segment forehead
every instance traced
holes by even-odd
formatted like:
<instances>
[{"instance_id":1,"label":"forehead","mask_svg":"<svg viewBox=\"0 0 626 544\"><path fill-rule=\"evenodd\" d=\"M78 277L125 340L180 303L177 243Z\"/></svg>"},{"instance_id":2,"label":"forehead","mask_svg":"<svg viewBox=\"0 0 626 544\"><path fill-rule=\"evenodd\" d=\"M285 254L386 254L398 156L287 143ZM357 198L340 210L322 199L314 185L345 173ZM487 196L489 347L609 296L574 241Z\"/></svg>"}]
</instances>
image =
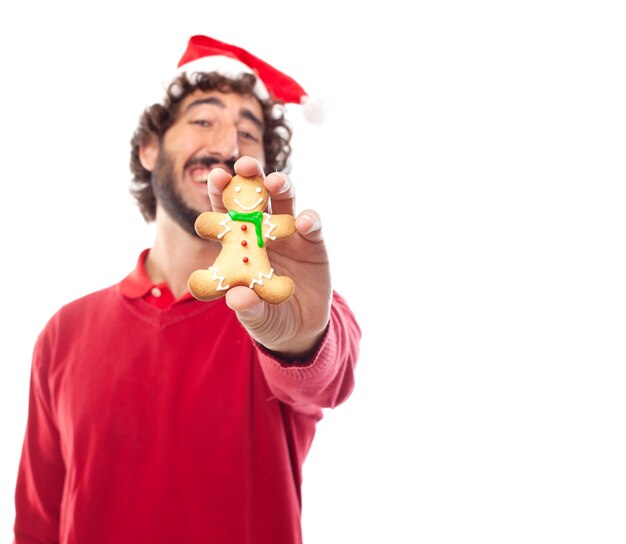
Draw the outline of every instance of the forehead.
<instances>
[{"instance_id":1,"label":"forehead","mask_svg":"<svg viewBox=\"0 0 626 544\"><path fill-rule=\"evenodd\" d=\"M179 110L179 117L202 107L212 107L218 110L231 113L237 117L241 117L245 112L249 112L261 121L264 121L263 110L259 101L256 97L250 94L241 94L234 92L223 92L215 90L208 91L196 90L191 93L181 102Z\"/></svg>"}]
</instances>

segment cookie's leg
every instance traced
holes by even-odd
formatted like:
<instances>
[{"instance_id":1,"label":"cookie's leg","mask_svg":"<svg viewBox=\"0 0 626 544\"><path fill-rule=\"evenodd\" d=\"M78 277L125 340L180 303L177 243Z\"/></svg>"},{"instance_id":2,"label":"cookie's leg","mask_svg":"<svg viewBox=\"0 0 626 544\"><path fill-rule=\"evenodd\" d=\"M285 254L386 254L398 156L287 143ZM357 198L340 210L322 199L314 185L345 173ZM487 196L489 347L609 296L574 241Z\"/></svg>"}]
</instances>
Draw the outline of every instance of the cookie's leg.
<instances>
[{"instance_id":1,"label":"cookie's leg","mask_svg":"<svg viewBox=\"0 0 626 544\"><path fill-rule=\"evenodd\" d=\"M224 285L224 276L219 276L216 267L211 267L206 270L197 270L192 273L188 281L188 286L189 290L194 297L199 300L206 301L221 297L225 294L230 285Z\"/></svg>"},{"instance_id":2,"label":"cookie's leg","mask_svg":"<svg viewBox=\"0 0 626 544\"><path fill-rule=\"evenodd\" d=\"M262 299L271 304L279 304L289 299L293 294L295 287L294 282L288 277L275 275L272 267L268 274L259 273L258 277L253 279L249 287L253 289Z\"/></svg>"}]
</instances>

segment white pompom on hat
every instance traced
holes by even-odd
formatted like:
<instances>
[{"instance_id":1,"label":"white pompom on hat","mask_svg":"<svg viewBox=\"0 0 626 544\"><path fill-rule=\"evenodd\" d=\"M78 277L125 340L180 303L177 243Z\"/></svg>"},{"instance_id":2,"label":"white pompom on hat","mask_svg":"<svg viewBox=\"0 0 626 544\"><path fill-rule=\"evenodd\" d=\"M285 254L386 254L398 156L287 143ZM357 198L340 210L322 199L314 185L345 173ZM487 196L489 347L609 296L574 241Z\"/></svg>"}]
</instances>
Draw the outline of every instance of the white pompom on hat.
<instances>
[{"instance_id":1,"label":"white pompom on hat","mask_svg":"<svg viewBox=\"0 0 626 544\"><path fill-rule=\"evenodd\" d=\"M252 73L258 78L254 91L258 99L265 100L271 98L275 101L286 104L297 104L302 105L304 117L311 123L319 124L324 121L324 112L323 103L318 99L311 99L300 84L290 77L242 48L202 35L195 35L190 38L186 49L178 64L178 73L185 72L193 82L194 74L208 72L217 72L227 76L234 77L243 73Z\"/></svg>"}]
</instances>

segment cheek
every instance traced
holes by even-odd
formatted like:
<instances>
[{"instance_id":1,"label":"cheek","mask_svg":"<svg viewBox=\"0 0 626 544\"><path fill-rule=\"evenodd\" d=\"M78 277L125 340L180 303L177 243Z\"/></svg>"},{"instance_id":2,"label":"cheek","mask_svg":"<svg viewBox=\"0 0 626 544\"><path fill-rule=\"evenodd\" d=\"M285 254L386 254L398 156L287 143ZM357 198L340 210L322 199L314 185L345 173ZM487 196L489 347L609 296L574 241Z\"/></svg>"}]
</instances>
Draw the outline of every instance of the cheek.
<instances>
[{"instance_id":1,"label":"cheek","mask_svg":"<svg viewBox=\"0 0 626 544\"><path fill-rule=\"evenodd\" d=\"M184 160L185 156L190 156L197 147L198 143L196 140L197 139L192 131L186 131L173 126L166 134L164 140L164 146L166 150L175 161Z\"/></svg>"}]
</instances>

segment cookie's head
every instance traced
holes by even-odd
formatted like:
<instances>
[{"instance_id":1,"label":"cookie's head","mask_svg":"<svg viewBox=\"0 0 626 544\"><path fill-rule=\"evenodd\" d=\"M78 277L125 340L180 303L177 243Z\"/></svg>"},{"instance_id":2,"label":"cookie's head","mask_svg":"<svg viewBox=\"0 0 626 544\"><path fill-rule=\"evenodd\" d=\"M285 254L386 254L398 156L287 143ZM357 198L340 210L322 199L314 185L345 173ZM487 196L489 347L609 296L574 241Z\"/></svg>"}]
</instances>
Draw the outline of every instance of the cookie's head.
<instances>
[{"instance_id":1,"label":"cookie's head","mask_svg":"<svg viewBox=\"0 0 626 544\"><path fill-rule=\"evenodd\" d=\"M225 207L229 210L240 212L264 211L268 205L269 193L265 187L262 179L258 177L252 178L247 178L237 175L230 180L224 189L223 194L223 200Z\"/></svg>"}]
</instances>

